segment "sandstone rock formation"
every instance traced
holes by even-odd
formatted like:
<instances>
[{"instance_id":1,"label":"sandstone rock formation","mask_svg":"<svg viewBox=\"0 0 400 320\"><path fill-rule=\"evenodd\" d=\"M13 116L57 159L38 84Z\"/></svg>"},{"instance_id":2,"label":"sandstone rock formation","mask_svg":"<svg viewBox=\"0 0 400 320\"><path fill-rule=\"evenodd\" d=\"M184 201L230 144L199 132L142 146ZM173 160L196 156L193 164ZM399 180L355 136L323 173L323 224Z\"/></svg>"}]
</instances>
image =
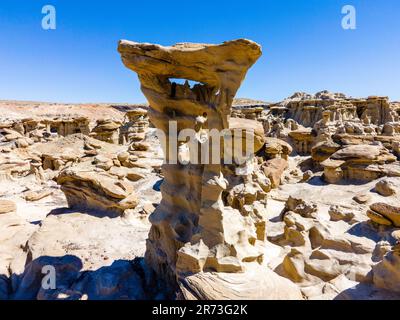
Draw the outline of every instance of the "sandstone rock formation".
<instances>
[{"instance_id":1,"label":"sandstone rock formation","mask_svg":"<svg viewBox=\"0 0 400 320\"><path fill-rule=\"evenodd\" d=\"M173 288L178 282L186 298L215 298L232 297L228 292L232 283L243 287L243 291L234 295L243 298L261 298L255 291L256 286L250 275L255 266L263 264L265 232L264 208L266 194L253 178L254 154L249 155L242 169L236 162L232 165L224 164L221 150L216 150L220 159L214 164L175 164L169 164L170 154L166 152L166 162L163 166L162 202L149 218L152 225L147 243L146 260L159 276L169 282ZM125 65L138 74L142 90L150 104L148 115L154 125L168 135L170 121L176 121L178 130L193 129L199 134L195 144L211 144L206 129L239 129L244 124L230 122L231 105L235 94L248 69L261 55L260 46L248 40L236 40L217 45L191 44L180 44L170 47L121 41L118 48ZM300 294L294 286L276 295L285 281L275 274L275 280L271 282L266 281L260 290L265 293L261 297L300 298ZM220 287L215 295L204 294L210 281L217 282ZM182 85L169 80L177 78L198 81L191 89L188 80ZM261 148L264 142L262 137L259 143L255 130L255 153ZM177 155L187 141L181 141L174 147ZM229 273L225 280L221 273ZM173 143L167 139L167 147Z\"/></svg>"},{"instance_id":2,"label":"sandstone rock formation","mask_svg":"<svg viewBox=\"0 0 400 320\"><path fill-rule=\"evenodd\" d=\"M116 180L111 176L105 173L88 172L72 170L65 170L58 176L57 180L66 196L70 208L91 209L102 212L115 212L122 215L125 210L134 208L138 205L138 200L134 192L132 185L126 180Z\"/></svg>"},{"instance_id":3,"label":"sandstone rock formation","mask_svg":"<svg viewBox=\"0 0 400 320\"><path fill-rule=\"evenodd\" d=\"M147 113L147 109L141 108L135 108L135 109L127 111L126 116L127 120L120 129L121 133L120 143L124 144L129 142L131 143L143 141L145 138L145 133L150 124L148 118Z\"/></svg>"},{"instance_id":4,"label":"sandstone rock formation","mask_svg":"<svg viewBox=\"0 0 400 320\"><path fill-rule=\"evenodd\" d=\"M271 107L279 107L284 108L284 113L299 124L305 127L312 127L319 121L324 119L326 114L330 116L324 121L343 121L360 119L361 120L377 126L393 122L399 121L398 109L398 105L389 102L388 97L383 97L371 96L365 99L358 99L347 97L343 94L339 93L333 93L326 91L321 91L313 96L305 93L296 93L284 101Z\"/></svg>"},{"instance_id":5,"label":"sandstone rock formation","mask_svg":"<svg viewBox=\"0 0 400 320\"><path fill-rule=\"evenodd\" d=\"M373 221L379 224L384 225L399 227L400 227L400 209L399 207L395 207L384 203L375 203L370 206L370 208L367 212L368 217Z\"/></svg>"},{"instance_id":6,"label":"sandstone rock formation","mask_svg":"<svg viewBox=\"0 0 400 320\"><path fill-rule=\"evenodd\" d=\"M234 99L232 106L231 116L233 117L250 119L254 120L258 120L262 119L264 110L268 108L268 104L264 102L260 101L256 101L248 99Z\"/></svg>"},{"instance_id":7,"label":"sandstone rock formation","mask_svg":"<svg viewBox=\"0 0 400 320\"><path fill-rule=\"evenodd\" d=\"M280 103L272 104L265 108L259 120L264 123L264 127L267 135L283 139L290 143L298 154L306 156L311 153L313 160L318 163L323 162L340 149L350 147L354 145L381 145L395 156L399 140L400 112L398 104L390 102L388 98L372 96L365 99L359 99L348 97L343 94L334 94L327 91L323 91L313 95L302 93L297 93ZM387 159L386 165L381 168L371 163L367 166L346 169L344 174L341 178L337 177L342 175L339 162L327 161L327 176L332 175L332 180L358 180L362 174L362 180L372 180L378 177L397 175L399 171L398 163L389 164L397 159ZM359 154L360 161L363 156Z\"/></svg>"},{"instance_id":8,"label":"sandstone rock formation","mask_svg":"<svg viewBox=\"0 0 400 320\"><path fill-rule=\"evenodd\" d=\"M373 280L375 285L379 288L381 288L395 292L400 293L400 274L399 270L400 260L400 252L399 243L397 243L385 254L381 262L376 265L373 270Z\"/></svg>"},{"instance_id":9,"label":"sandstone rock formation","mask_svg":"<svg viewBox=\"0 0 400 320\"><path fill-rule=\"evenodd\" d=\"M396 266L396 259L392 259L392 247L395 243L393 227L385 227L368 221L365 211L368 206L351 201L355 193L375 199L385 199L372 191L375 183L371 181L357 185L312 184L307 183L285 184L279 189L270 191L269 208L269 214L275 219L270 219L267 225L267 239L279 247L269 247L270 254L276 250L275 257L270 260L270 266L281 275L296 283L301 289L303 295L310 299L383 299L398 299L395 289L395 285L390 286L389 281L384 282L383 279L391 279L396 283L397 275ZM287 198L286 203L274 208L282 197Z\"/></svg>"},{"instance_id":10,"label":"sandstone rock formation","mask_svg":"<svg viewBox=\"0 0 400 320\"><path fill-rule=\"evenodd\" d=\"M88 136L90 132L90 120L86 117L67 117L62 117L46 118L48 117L27 118L14 120L10 120L6 122L2 121L0 134L0 140L2 140L4 145L13 148L25 148L37 142L44 142L52 140L57 136L61 136L65 137L69 135L80 133Z\"/></svg>"},{"instance_id":11,"label":"sandstone rock formation","mask_svg":"<svg viewBox=\"0 0 400 320\"><path fill-rule=\"evenodd\" d=\"M344 179L351 180L372 181L384 176L400 176L400 168L396 162L396 157L381 145L368 145L361 144L357 145L350 145L340 149L331 155L328 159L324 160L321 164L324 168L324 179L330 183L335 183ZM390 163L396 163L393 165Z\"/></svg>"},{"instance_id":12,"label":"sandstone rock formation","mask_svg":"<svg viewBox=\"0 0 400 320\"><path fill-rule=\"evenodd\" d=\"M381 195L386 197L394 195L400 192L400 179L396 178L387 178L378 182L375 187L376 192L377 192Z\"/></svg>"},{"instance_id":13,"label":"sandstone rock formation","mask_svg":"<svg viewBox=\"0 0 400 320\"><path fill-rule=\"evenodd\" d=\"M91 133L92 136L99 140L111 143L115 143L115 144L119 143L120 128L122 124L121 122L115 121L111 119L101 119L97 121L97 122Z\"/></svg>"}]
</instances>

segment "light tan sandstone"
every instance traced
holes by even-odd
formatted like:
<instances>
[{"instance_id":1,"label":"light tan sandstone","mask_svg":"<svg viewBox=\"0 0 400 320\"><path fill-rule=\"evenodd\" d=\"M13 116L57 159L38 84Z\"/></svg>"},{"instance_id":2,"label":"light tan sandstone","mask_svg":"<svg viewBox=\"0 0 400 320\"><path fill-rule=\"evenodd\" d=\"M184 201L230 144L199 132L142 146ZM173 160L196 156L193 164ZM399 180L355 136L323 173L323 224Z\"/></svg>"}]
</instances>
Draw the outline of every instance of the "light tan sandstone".
<instances>
[{"instance_id":1,"label":"light tan sandstone","mask_svg":"<svg viewBox=\"0 0 400 320\"><path fill-rule=\"evenodd\" d=\"M252 154L243 169L238 170L238 165L224 166L222 159L216 164L165 164L163 168L164 182L161 189L163 198L160 204L150 217L152 225L147 245L146 260L156 272L173 286L177 281L181 286L189 286L188 291L204 292L208 290L208 282L215 277L210 271L228 273L230 280L219 281L220 293L213 296L201 294L191 295L192 298L222 298L223 292L229 292L233 280L245 287L250 278L248 266L262 265L263 259L264 224L262 210L255 208L255 201L264 202L262 189L252 178ZM194 129L201 135L205 133L204 129L246 129L251 125L246 122L230 118L233 98L248 70L261 54L261 48L254 42L242 39L217 45L194 44L186 43L169 47L125 41L121 41L118 48L125 65L138 74L142 90L151 105L148 114L153 124L168 135L169 121L177 121L178 132L186 128ZM242 189L250 198L241 205L227 204L224 195L237 188ZM255 138L255 152L263 146L263 134L258 135L257 127L253 127ZM191 88L187 80L183 86L170 81L171 78L181 78L200 82ZM237 295L243 298L261 298L254 290L245 290ZM296 289L292 288L288 293L283 291L275 297L285 298L296 295ZM275 276L277 283L285 281L278 276ZM203 68L198 68L200 61ZM246 208L246 216L242 213Z\"/></svg>"}]
</instances>

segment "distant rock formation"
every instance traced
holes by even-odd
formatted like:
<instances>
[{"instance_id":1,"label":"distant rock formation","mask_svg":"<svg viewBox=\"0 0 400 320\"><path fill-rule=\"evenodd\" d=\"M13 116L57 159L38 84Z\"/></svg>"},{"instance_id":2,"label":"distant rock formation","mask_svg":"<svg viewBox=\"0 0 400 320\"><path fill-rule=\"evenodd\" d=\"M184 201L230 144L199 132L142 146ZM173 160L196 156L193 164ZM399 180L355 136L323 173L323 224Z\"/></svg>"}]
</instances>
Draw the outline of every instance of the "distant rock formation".
<instances>
[{"instance_id":1,"label":"distant rock formation","mask_svg":"<svg viewBox=\"0 0 400 320\"><path fill-rule=\"evenodd\" d=\"M396 160L399 156L400 134L400 103L392 102L386 97L371 96L365 99L352 98L340 93L331 93L327 91L322 91L312 95L299 92L279 103L271 104L258 110L250 112L252 118L255 118L263 124L267 136L276 137L287 141L293 148L295 152L301 155L311 155L317 166L321 164L325 169L326 181L332 183L348 180L370 181L385 176L400 176L400 166ZM367 155L369 149L380 149L383 156L369 159ZM335 159L342 154L356 149L361 151L348 156L346 161ZM246 117L247 113L234 112L233 116Z\"/></svg>"}]
</instances>

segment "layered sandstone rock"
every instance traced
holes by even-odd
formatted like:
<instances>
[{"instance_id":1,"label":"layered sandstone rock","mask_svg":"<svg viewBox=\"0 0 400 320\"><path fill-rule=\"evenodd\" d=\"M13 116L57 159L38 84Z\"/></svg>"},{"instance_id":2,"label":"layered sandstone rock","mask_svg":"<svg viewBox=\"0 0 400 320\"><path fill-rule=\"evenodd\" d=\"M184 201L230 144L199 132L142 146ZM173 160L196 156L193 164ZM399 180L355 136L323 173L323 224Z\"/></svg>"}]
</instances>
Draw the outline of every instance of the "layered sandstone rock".
<instances>
[{"instance_id":1,"label":"layered sandstone rock","mask_svg":"<svg viewBox=\"0 0 400 320\"><path fill-rule=\"evenodd\" d=\"M264 102L247 99L234 99L233 106L231 113L231 117L239 118L243 118L262 121L264 116L264 110L268 108L268 104Z\"/></svg>"},{"instance_id":2,"label":"layered sandstone rock","mask_svg":"<svg viewBox=\"0 0 400 320\"><path fill-rule=\"evenodd\" d=\"M400 208L383 203L375 203L370 206L370 208L367 212L368 217L373 221L379 224L384 225L391 226L400 227Z\"/></svg>"},{"instance_id":3,"label":"layered sandstone rock","mask_svg":"<svg viewBox=\"0 0 400 320\"><path fill-rule=\"evenodd\" d=\"M360 216L342 206L334 205L329 208L330 220L326 220L321 211L320 204L311 202L298 197L289 197L281 215L283 222L279 224L279 231L275 235L271 234L268 239L272 242L284 248L282 252L283 257L280 264L276 265L275 271L296 283L302 288L303 294L319 299L325 299L324 296L336 297L340 291L336 288L342 286L336 281L340 279L350 284L356 282L371 283L371 271L374 265L373 258L376 243L368 238L356 236L350 232L349 224L353 225L359 222ZM330 293L329 286L332 290Z\"/></svg>"},{"instance_id":4,"label":"layered sandstone rock","mask_svg":"<svg viewBox=\"0 0 400 320\"><path fill-rule=\"evenodd\" d=\"M5 127L3 126L0 130L0 145L3 149L4 151L4 148L12 149L19 148L25 148L34 143L34 142L31 138L24 136L25 135L18 130L14 130L17 128Z\"/></svg>"},{"instance_id":5,"label":"layered sandstone rock","mask_svg":"<svg viewBox=\"0 0 400 320\"><path fill-rule=\"evenodd\" d=\"M381 97L371 96L367 98L356 98L348 97L342 94L323 91L313 95L298 93L279 103L269 105L263 113L262 120L267 136L276 137L284 140L291 144L295 152L302 156L307 156L311 155L315 165L319 169L319 163L329 159L324 165L329 182L352 180L364 180L369 181L384 176L397 176L399 172L398 163L391 158L381 167L372 162L365 168L355 167L351 169L345 169L344 175L339 168L343 164L328 158L339 150L356 145L381 145L394 155L398 157L398 147L400 136L400 111L398 103L390 102L387 97Z\"/></svg>"},{"instance_id":6,"label":"layered sandstone rock","mask_svg":"<svg viewBox=\"0 0 400 320\"><path fill-rule=\"evenodd\" d=\"M381 288L395 292L400 293L400 242L392 247L390 251L385 254L381 262L376 265L373 270L373 280L375 285L379 288Z\"/></svg>"},{"instance_id":7,"label":"layered sandstone rock","mask_svg":"<svg viewBox=\"0 0 400 320\"><path fill-rule=\"evenodd\" d=\"M269 156L273 158L282 158L286 160L288 159L289 155L291 155L293 148L286 142L280 139L275 138L271 137L266 137L265 140L265 153Z\"/></svg>"},{"instance_id":8,"label":"layered sandstone rock","mask_svg":"<svg viewBox=\"0 0 400 320\"><path fill-rule=\"evenodd\" d=\"M145 134L149 126L149 122L147 114L147 109L141 108L135 108L135 109L127 111L126 116L127 120L120 129L121 136L120 141L121 144L129 143L133 143L143 141L145 138Z\"/></svg>"},{"instance_id":9,"label":"layered sandstone rock","mask_svg":"<svg viewBox=\"0 0 400 320\"><path fill-rule=\"evenodd\" d=\"M264 252L265 224L264 216L265 192L253 178L255 161L254 153L234 160L246 160L242 163L224 164L221 149L215 150L219 159L215 164L195 164L196 159L188 156L191 147L211 144L208 129L225 130L242 129L240 123L230 124L231 105L235 94L248 69L261 55L260 46L248 40L236 40L217 45L192 44L186 43L168 47L124 41L119 42L119 48L124 64L138 74L142 90L150 103L149 118L154 125L168 135L171 121L176 121L177 131L192 129L196 132L194 145L186 140L179 141L174 147L173 141L167 140L165 151L171 146L180 159L187 161L185 165L171 163L171 154L166 152L166 163L163 167L162 201L150 217L152 225L147 245L146 260L156 272L173 286L177 281L183 289L186 298L222 298L234 282L245 287L253 266L262 265ZM218 282L221 287L213 296L204 296L209 281L216 278L211 271L229 273L229 279ZM252 288L237 294L242 298L261 298ZM283 292L276 297L299 297L298 291L293 287L287 292ZM177 78L198 81L191 89L188 80L182 85L169 80ZM257 132L252 131L256 149L260 148L264 141L257 142ZM233 148L227 151L233 153L237 143L235 139ZM276 277L278 283L283 279ZM209 154L207 163L211 163ZM198 68L200 62L203 68Z\"/></svg>"},{"instance_id":10,"label":"layered sandstone rock","mask_svg":"<svg viewBox=\"0 0 400 320\"><path fill-rule=\"evenodd\" d=\"M134 156L128 152L129 144L108 143L89 137L90 129L98 118L97 112L104 114L105 109L93 106L85 111L92 112L90 118L76 116L70 109L52 105L31 119L25 116L37 113L37 107L33 104L24 106L23 117L14 117L12 106L8 108L10 112L10 120L0 119L0 232L0 299L128 299L146 299L142 285L142 275L148 270L140 270L139 262L144 254L146 237L149 230L147 218L160 201L160 193L157 184L161 178L156 170L162 162L159 143L150 131L150 139L139 140L143 144L149 144L145 155ZM57 273L57 290L46 290L41 287L42 269L46 265L54 265ZM139 134L147 137L147 126L134 118L130 125L137 128ZM108 113L122 121L126 109L116 112L114 107L108 106ZM138 257L137 265L130 261ZM123 160L123 153L128 155L128 159ZM58 180L60 187L53 181ZM128 112L132 107L126 106Z\"/></svg>"},{"instance_id":11,"label":"layered sandstone rock","mask_svg":"<svg viewBox=\"0 0 400 320\"><path fill-rule=\"evenodd\" d=\"M0 180L7 180L28 175L31 173L31 164L29 160L22 155L17 154L9 152L10 153L4 153L0 154Z\"/></svg>"},{"instance_id":12,"label":"layered sandstone rock","mask_svg":"<svg viewBox=\"0 0 400 320\"><path fill-rule=\"evenodd\" d=\"M53 194L53 192L49 190L44 190L40 192L30 191L24 193L24 199L27 201L37 201L47 197Z\"/></svg>"},{"instance_id":13,"label":"layered sandstone rock","mask_svg":"<svg viewBox=\"0 0 400 320\"><path fill-rule=\"evenodd\" d=\"M68 203L71 208L76 208L92 210L102 212L113 212L120 215L126 210L135 208L138 204L138 200L134 192L132 185L127 180L117 180L107 173L93 172L88 172L70 169L66 169L60 173L57 179L57 183L59 184L67 199Z\"/></svg>"},{"instance_id":14,"label":"layered sandstone rock","mask_svg":"<svg viewBox=\"0 0 400 320\"><path fill-rule=\"evenodd\" d=\"M310 95L305 93L296 93L282 102L271 106L272 108L281 107L285 116L292 119L304 127L312 127L325 118L324 122L330 121L331 122L340 121L342 122L354 120L360 120L366 123L372 124L377 126L399 121L398 105L394 103L390 103L388 97L381 97L373 96L363 99L359 99L348 97L340 93L333 93L326 91L321 91L314 95ZM327 119L324 115L328 115Z\"/></svg>"},{"instance_id":15,"label":"layered sandstone rock","mask_svg":"<svg viewBox=\"0 0 400 320\"><path fill-rule=\"evenodd\" d=\"M376 192L377 192L381 195L387 197L400 193L400 179L398 178L387 178L378 182L375 187Z\"/></svg>"},{"instance_id":16,"label":"layered sandstone rock","mask_svg":"<svg viewBox=\"0 0 400 320\"><path fill-rule=\"evenodd\" d=\"M327 182L332 183L336 183L344 179L350 180L371 181L386 176L400 176L400 168L396 161L396 157L381 145L354 145L346 146L333 153L328 159L324 160L321 164L324 168L324 177Z\"/></svg>"},{"instance_id":17,"label":"layered sandstone rock","mask_svg":"<svg viewBox=\"0 0 400 320\"><path fill-rule=\"evenodd\" d=\"M315 138L310 128L299 128L297 129L289 132L288 134L291 139L293 143L294 148L298 153L303 155L308 154L311 152L313 144Z\"/></svg>"},{"instance_id":18,"label":"layered sandstone rock","mask_svg":"<svg viewBox=\"0 0 400 320\"><path fill-rule=\"evenodd\" d=\"M55 118L43 117L27 118L11 120L5 122L1 120L0 139L7 143L12 148L25 148L37 142L44 142L53 140L57 137L61 136L65 137L72 134L81 133L88 136L90 132L90 120L86 117L81 117L65 116L63 117L53 117Z\"/></svg>"},{"instance_id":19,"label":"layered sandstone rock","mask_svg":"<svg viewBox=\"0 0 400 320\"><path fill-rule=\"evenodd\" d=\"M122 123L118 121L110 119L98 119L96 125L91 132L91 136L99 140L111 143L117 144L119 143L120 129Z\"/></svg>"}]
</instances>

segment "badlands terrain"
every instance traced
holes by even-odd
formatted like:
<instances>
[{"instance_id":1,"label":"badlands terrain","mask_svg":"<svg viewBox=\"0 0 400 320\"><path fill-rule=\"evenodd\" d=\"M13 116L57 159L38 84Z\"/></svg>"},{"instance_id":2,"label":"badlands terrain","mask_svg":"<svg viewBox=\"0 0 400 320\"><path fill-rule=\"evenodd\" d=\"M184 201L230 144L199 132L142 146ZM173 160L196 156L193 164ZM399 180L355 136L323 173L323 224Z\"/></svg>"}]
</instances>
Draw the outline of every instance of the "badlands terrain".
<instances>
[{"instance_id":1,"label":"badlands terrain","mask_svg":"<svg viewBox=\"0 0 400 320\"><path fill-rule=\"evenodd\" d=\"M182 43L171 47L120 41L118 49L125 66L137 74L149 105L76 105L5 101L0 102L0 299L306 299L400 299L400 103L376 96L353 98L340 93L320 92L315 94L297 93L278 103L233 99L248 70L261 55L261 46L249 40L241 39L216 45ZM210 162L211 154L203 151L193 157L193 147L208 147L211 142L210 129L240 134ZM195 133L193 137L163 144L156 133L170 133L170 121L175 121L179 132L189 128ZM195 85L175 83L176 78L197 81ZM167 146L184 162L171 162L173 154L164 150ZM233 162L226 162L225 154L235 155ZM50 280L51 270L55 271L55 281Z\"/></svg>"},{"instance_id":2,"label":"badlands terrain","mask_svg":"<svg viewBox=\"0 0 400 320\"><path fill-rule=\"evenodd\" d=\"M144 262L146 242L150 228L149 216L161 201L160 186L163 180L161 169L163 153L153 127L147 117L147 106L67 105L27 102L1 101L0 156L0 299L152 299L177 298L153 274ZM257 155L260 168L261 191L266 197L265 253L264 258L269 268L298 287L303 299L395 299L400 297L400 165L398 160L400 135L400 104L392 103L385 97L370 97L366 99L354 99L322 91L314 96L298 92L281 103L269 104L240 99L233 105L232 118L257 120L264 129L265 143ZM46 265L54 265L57 271L57 290L41 289L42 268Z\"/></svg>"}]
</instances>

